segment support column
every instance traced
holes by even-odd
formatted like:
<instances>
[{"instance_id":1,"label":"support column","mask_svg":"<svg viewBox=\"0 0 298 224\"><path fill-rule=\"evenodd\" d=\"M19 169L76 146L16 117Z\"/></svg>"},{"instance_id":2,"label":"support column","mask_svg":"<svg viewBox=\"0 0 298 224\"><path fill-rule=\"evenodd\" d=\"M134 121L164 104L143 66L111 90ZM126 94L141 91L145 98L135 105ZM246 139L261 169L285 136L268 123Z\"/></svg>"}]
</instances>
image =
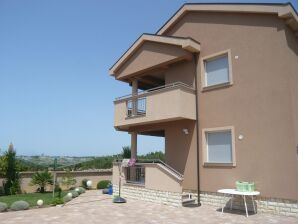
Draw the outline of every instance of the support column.
<instances>
[{"instance_id":1,"label":"support column","mask_svg":"<svg viewBox=\"0 0 298 224\"><path fill-rule=\"evenodd\" d=\"M137 159L137 132L132 132L131 135L131 158L133 159Z\"/></svg>"},{"instance_id":2,"label":"support column","mask_svg":"<svg viewBox=\"0 0 298 224\"><path fill-rule=\"evenodd\" d=\"M137 100L138 90L138 80L134 79L132 82L132 96L136 96L134 99L133 97L132 104L132 113L133 115L137 115L138 105L138 98Z\"/></svg>"},{"instance_id":3,"label":"support column","mask_svg":"<svg viewBox=\"0 0 298 224\"><path fill-rule=\"evenodd\" d=\"M136 79L135 78L132 82L132 95L137 95L138 91L138 80Z\"/></svg>"}]
</instances>

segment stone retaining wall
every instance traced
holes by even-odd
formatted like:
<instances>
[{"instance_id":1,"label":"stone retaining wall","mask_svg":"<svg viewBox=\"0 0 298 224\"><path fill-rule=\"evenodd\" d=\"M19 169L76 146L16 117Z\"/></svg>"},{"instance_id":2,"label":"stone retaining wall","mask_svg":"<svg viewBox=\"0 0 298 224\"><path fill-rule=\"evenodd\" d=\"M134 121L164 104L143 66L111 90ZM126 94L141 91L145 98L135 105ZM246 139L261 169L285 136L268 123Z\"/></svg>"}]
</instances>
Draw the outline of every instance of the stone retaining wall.
<instances>
[{"instance_id":1,"label":"stone retaining wall","mask_svg":"<svg viewBox=\"0 0 298 224\"><path fill-rule=\"evenodd\" d=\"M121 195L125 198L129 198L142 200L162 204L174 206L182 206L182 194L173 192L160 191L149 189L144 188L146 187L131 185L126 184L121 187ZM259 213L268 213L280 215L291 216L298 217L298 201L295 201L279 199L259 197L255 198L254 196L256 211ZM200 197L202 205L207 205L212 206L218 209L221 209L223 203L225 203L225 208L228 209L230 208L230 200L227 196L226 199L222 194L210 192L201 192ZM244 202L241 196L234 196L233 203L233 209L245 210ZM253 207L251 197L246 197L247 206L249 211L253 211ZM118 185L113 185L114 195L118 195ZM190 193L193 198L197 200L197 193Z\"/></svg>"},{"instance_id":2,"label":"stone retaining wall","mask_svg":"<svg viewBox=\"0 0 298 224\"><path fill-rule=\"evenodd\" d=\"M282 199L270 198L260 197L256 197L255 203L256 209L258 213L269 213L273 214L298 217L298 201L294 201ZM224 198L222 194L210 192L201 192L200 197L202 205L208 205L216 207L221 208L224 202L226 208L230 208L230 201L228 198ZM243 200L241 196L234 196L233 203L233 209L245 210L244 204ZM246 197L247 206L249 211L253 211L253 207L251 197ZM197 199L197 194L193 194L193 197Z\"/></svg>"},{"instance_id":3,"label":"stone retaining wall","mask_svg":"<svg viewBox=\"0 0 298 224\"><path fill-rule=\"evenodd\" d=\"M170 192L147 189L145 187L139 186L126 185L122 185L121 190L121 196L125 198L139 199L156 203L174 206L181 206L181 194L176 192ZM113 185L113 189L114 195L118 195L118 185Z\"/></svg>"}]
</instances>

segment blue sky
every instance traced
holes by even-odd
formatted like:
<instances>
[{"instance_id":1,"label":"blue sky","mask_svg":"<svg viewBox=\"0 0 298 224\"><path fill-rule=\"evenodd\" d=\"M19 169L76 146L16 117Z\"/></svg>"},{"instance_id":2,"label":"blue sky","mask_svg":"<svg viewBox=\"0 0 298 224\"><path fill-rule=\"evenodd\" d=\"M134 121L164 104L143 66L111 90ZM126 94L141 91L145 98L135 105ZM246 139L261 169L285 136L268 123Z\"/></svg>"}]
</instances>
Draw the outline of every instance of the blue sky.
<instances>
[{"instance_id":1,"label":"blue sky","mask_svg":"<svg viewBox=\"0 0 298 224\"><path fill-rule=\"evenodd\" d=\"M113 99L118 96L124 95L130 92L129 86L113 79L108 73L108 69L129 46L144 32L155 33L184 2L199 2L201 1L160 0L142 1L138 0L114 1L54 0L50 1L32 0L0 0L0 149L6 150L10 141L14 143L18 154L27 155L45 154L53 155L87 156L112 154L120 152L122 145L130 145L130 136L126 133L115 131L113 127ZM165 149L163 138L139 137L139 153ZM248 2L288 2L286 1L244 1ZM293 0L292 4L298 9L298 0ZM217 1L212 2L245 2L243 1Z\"/></svg>"}]
</instances>

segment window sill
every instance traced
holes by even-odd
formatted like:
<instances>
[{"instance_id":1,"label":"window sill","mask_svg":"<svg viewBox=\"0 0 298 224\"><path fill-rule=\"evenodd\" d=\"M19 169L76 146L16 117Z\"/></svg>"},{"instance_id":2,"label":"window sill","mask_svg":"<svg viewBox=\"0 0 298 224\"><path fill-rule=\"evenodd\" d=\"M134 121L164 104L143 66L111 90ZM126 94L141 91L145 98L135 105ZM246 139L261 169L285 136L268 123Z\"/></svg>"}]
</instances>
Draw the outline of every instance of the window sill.
<instances>
[{"instance_id":1,"label":"window sill","mask_svg":"<svg viewBox=\"0 0 298 224\"><path fill-rule=\"evenodd\" d=\"M233 85L233 83L229 82L225 82L227 83L222 83L214 85L208 86L206 86L202 87L202 92L208 91L216 89L225 88L229 87Z\"/></svg>"},{"instance_id":2,"label":"window sill","mask_svg":"<svg viewBox=\"0 0 298 224\"><path fill-rule=\"evenodd\" d=\"M205 162L203 166L206 167L223 167L232 168L236 167L236 164L232 163L219 163Z\"/></svg>"}]
</instances>

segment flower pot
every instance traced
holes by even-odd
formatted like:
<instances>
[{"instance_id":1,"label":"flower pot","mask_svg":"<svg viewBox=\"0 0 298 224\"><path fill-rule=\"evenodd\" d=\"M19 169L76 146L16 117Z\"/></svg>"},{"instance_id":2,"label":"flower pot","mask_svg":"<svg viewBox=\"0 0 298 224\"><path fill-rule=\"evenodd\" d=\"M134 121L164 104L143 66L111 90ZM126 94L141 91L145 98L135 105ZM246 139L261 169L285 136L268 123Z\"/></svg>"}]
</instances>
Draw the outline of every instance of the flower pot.
<instances>
[{"instance_id":1,"label":"flower pot","mask_svg":"<svg viewBox=\"0 0 298 224\"><path fill-rule=\"evenodd\" d=\"M247 191L250 192L255 191L255 183L253 182L249 183L247 185Z\"/></svg>"},{"instance_id":2,"label":"flower pot","mask_svg":"<svg viewBox=\"0 0 298 224\"><path fill-rule=\"evenodd\" d=\"M245 183L247 182L236 181L236 187L237 191L244 192L246 191L246 187Z\"/></svg>"},{"instance_id":3,"label":"flower pot","mask_svg":"<svg viewBox=\"0 0 298 224\"><path fill-rule=\"evenodd\" d=\"M248 182L236 181L236 187L237 191L244 192L250 192L255 191L255 183L253 182Z\"/></svg>"}]
</instances>

